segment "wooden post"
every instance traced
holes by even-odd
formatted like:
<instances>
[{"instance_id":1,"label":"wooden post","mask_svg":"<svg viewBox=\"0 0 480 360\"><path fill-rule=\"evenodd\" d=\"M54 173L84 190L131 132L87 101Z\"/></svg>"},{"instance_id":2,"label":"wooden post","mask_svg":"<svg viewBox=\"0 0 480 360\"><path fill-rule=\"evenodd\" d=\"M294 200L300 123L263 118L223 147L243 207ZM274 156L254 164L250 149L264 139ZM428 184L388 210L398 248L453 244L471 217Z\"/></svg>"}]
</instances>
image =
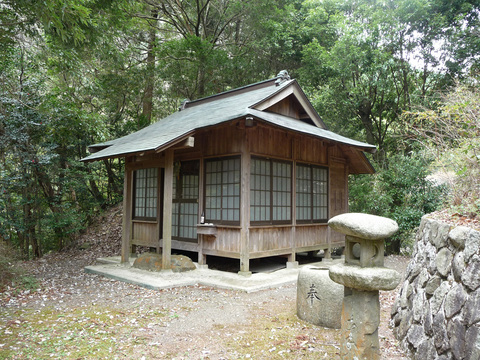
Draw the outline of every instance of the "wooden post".
<instances>
[{"instance_id":1,"label":"wooden post","mask_svg":"<svg viewBox=\"0 0 480 360\"><path fill-rule=\"evenodd\" d=\"M349 202L348 204L349 194L348 180L349 172L349 166L347 162L344 166L344 172L345 184L344 192L345 190L344 202L345 200L344 208L346 213L350 212L349 211Z\"/></svg>"},{"instance_id":2,"label":"wooden post","mask_svg":"<svg viewBox=\"0 0 480 360\"><path fill-rule=\"evenodd\" d=\"M330 260L332 259L331 255L332 251L331 234L331 229L329 226L327 229L327 249L324 250L324 260Z\"/></svg>"},{"instance_id":3,"label":"wooden post","mask_svg":"<svg viewBox=\"0 0 480 360\"><path fill-rule=\"evenodd\" d=\"M249 268L249 237L250 215L250 164L251 160L248 139L248 132L245 130L244 134L241 153L241 197L240 201L241 205L240 214L241 235L240 240L240 270L239 274L247 276L251 275Z\"/></svg>"},{"instance_id":4,"label":"wooden post","mask_svg":"<svg viewBox=\"0 0 480 360\"><path fill-rule=\"evenodd\" d=\"M122 240L121 259L121 263L128 263L131 251L130 240L131 240L132 218L132 200L133 196L132 192L133 172L129 167L127 158L125 161L124 186L123 213L122 226Z\"/></svg>"},{"instance_id":5,"label":"wooden post","mask_svg":"<svg viewBox=\"0 0 480 360\"><path fill-rule=\"evenodd\" d=\"M327 155L328 177L328 186L327 201L328 207L327 214L328 220L331 218L334 210L334 200L332 196L333 191L332 188L332 170L331 172L332 165L331 156L332 150L332 146L327 146ZM324 250L324 260L330 261L332 253L332 236L331 229L328 225L327 230L327 249Z\"/></svg>"},{"instance_id":6,"label":"wooden post","mask_svg":"<svg viewBox=\"0 0 480 360\"><path fill-rule=\"evenodd\" d=\"M156 221L157 221L155 233L158 238L157 239L155 249L157 254L161 253L160 252L161 244L160 246L161 239L161 235L162 237L161 231L163 231L162 224L162 220L163 213L159 210L162 209L161 206L163 198L163 188L162 190L163 183L162 174L162 170L161 168L157 168L157 190L158 188L157 195L157 212Z\"/></svg>"},{"instance_id":7,"label":"wooden post","mask_svg":"<svg viewBox=\"0 0 480 360\"><path fill-rule=\"evenodd\" d=\"M296 216L296 174L297 152L297 142L295 138L292 141L292 169L291 173L292 177L291 188L291 200L292 202L291 207L292 211L291 216L292 225L290 233L290 239L291 253L288 257L288 261L291 265L290 266L294 267L298 267L298 262L296 262Z\"/></svg>"},{"instance_id":8,"label":"wooden post","mask_svg":"<svg viewBox=\"0 0 480 360\"><path fill-rule=\"evenodd\" d=\"M167 149L165 152L165 160L164 183L164 191L163 214L163 219L162 264L162 269L166 270L171 268L171 252L172 230L172 225L173 187L173 182L174 170L173 172L174 153L174 149Z\"/></svg>"},{"instance_id":9,"label":"wooden post","mask_svg":"<svg viewBox=\"0 0 480 360\"><path fill-rule=\"evenodd\" d=\"M200 223L200 218L202 213L205 209L204 200L204 178L205 174L204 161L203 155L200 160L199 173L199 183L198 214L197 223ZM203 252L203 248L205 239L205 235L197 235L199 243L198 246L198 264L203 267L207 267L206 260L206 256Z\"/></svg>"}]
</instances>

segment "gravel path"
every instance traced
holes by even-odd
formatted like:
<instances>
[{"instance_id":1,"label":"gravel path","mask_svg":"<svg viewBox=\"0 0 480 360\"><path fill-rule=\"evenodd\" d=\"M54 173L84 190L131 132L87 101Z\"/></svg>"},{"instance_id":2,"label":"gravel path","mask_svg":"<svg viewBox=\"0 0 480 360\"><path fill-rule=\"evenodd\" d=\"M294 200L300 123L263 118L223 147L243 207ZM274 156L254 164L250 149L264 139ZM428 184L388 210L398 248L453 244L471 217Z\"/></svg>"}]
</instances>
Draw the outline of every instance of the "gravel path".
<instances>
[{"instance_id":1,"label":"gravel path","mask_svg":"<svg viewBox=\"0 0 480 360\"><path fill-rule=\"evenodd\" d=\"M217 289L201 286L194 286L155 291L89 274L84 273L83 268L94 263L96 257L118 253L118 241L105 241L109 236L113 239L119 235L119 229L110 227L101 237L93 234L102 234L102 227L84 235L84 239L89 239L90 248L47 255L42 259L25 263L24 267L38 278L41 284L38 292L14 294L13 290L0 294L0 360L3 352L11 359L46 358L80 359L95 358L122 359L130 358L147 359L283 359L313 358L338 359L338 343L339 331L321 328L305 323L296 317L296 284L251 293ZM381 326L379 332L382 350L382 359L408 359L399 349L389 327L390 309L395 298L395 292L381 292ZM386 265L404 273L408 261L406 257L387 257ZM86 345L89 351L82 350Z\"/></svg>"}]
</instances>

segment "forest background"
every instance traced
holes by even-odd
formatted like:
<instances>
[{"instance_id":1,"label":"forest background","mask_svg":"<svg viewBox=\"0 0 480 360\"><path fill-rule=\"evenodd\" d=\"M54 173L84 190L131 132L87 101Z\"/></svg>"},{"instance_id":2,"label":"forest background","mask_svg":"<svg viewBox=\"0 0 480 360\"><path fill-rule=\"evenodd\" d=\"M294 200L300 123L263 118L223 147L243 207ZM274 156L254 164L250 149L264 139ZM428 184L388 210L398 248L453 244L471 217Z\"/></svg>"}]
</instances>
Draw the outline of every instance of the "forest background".
<instances>
[{"instance_id":1,"label":"forest background","mask_svg":"<svg viewBox=\"0 0 480 360\"><path fill-rule=\"evenodd\" d=\"M76 236L101 212L123 200L123 159L84 164L78 161L87 155L87 146L136 131L177 110L183 99L195 99L273 77L285 68L301 85L331 131L378 146L378 151L370 160L378 172L374 175L350 177L350 209L393 218L400 224L400 232L388 242L388 252L396 253L408 248L422 215L441 209L448 209L449 213L475 218L480 209L480 150L478 137L480 130L480 0L188 0L0 0L0 244L15 248L26 259L71 246Z\"/></svg>"}]
</instances>

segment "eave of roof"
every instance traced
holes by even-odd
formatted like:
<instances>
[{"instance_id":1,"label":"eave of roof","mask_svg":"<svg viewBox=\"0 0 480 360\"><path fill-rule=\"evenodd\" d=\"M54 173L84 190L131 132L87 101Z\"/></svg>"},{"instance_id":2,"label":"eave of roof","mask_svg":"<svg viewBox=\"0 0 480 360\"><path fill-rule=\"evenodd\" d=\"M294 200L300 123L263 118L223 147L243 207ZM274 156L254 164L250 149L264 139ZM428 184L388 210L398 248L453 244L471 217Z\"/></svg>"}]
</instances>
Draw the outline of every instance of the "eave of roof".
<instances>
[{"instance_id":1,"label":"eave of roof","mask_svg":"<svg viewBox=\"0 0 480 360\"><path fill-rule=\"evenodd\" d=\"M367 152L372 153L376 152L376 147L372 145L342 136L328 130L310 125L300 120L282 115L261 111L254 109L248 109L248 114L280 127L305 134L314 136L335 142L355 147Z\"/></svg>"},{"instance_id":2,"label":"eave of roof","mask_svg":"<svg viewBox=\"0 0 480 360\"><path fill-rule=\"evenodd\" d=\"M185 134L200 128L211 126L242 117L248 114L247 110L250 105L267 96L288 84L283 84L278 87L274 86L254 88L250 91L244 92L230 96L225 97L221 97L215 101L210 101L199 104L195 106L187 106L184 110L176 112L153 124L136 132L123 137L93 146L95 148L103 147L103 149L90 155L81 161L93 161L108 158L126 156L130 154L155 150L172 141L183 136Z\"/></svg>"}]
</instances>

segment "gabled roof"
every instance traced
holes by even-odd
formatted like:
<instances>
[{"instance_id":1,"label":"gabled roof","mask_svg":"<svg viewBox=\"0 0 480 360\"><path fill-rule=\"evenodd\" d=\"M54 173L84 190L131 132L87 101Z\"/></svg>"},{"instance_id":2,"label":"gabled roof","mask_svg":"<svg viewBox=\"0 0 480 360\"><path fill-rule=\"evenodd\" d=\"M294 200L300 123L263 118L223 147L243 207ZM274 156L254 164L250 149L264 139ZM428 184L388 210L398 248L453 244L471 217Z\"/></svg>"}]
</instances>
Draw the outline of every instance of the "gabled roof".
<instances>
[{"instance_id":1,"label":"gabled roof","mask_svg":"<svg viewBox=\"0 0 480 360\"><path fill-rule=\"evenodd\" d=\"M277 126L294 131L328 140L354 148L358 151L375 152L375 146L344 137L327 130L325 125L301 89L296 80L291 80L280 73L276 78L243 87L198 100L186 102L179 111L143 129L123 137L102 143L90 146L89 150L93 153L81 161L92 161L110 158L123 157L140 153L155 151L162 151L192 135L195 130L250 116ZM275 105L284 100L296 103L299 110L297 116L280 115L275 109Z\"/></svg>"}]
</instances>

